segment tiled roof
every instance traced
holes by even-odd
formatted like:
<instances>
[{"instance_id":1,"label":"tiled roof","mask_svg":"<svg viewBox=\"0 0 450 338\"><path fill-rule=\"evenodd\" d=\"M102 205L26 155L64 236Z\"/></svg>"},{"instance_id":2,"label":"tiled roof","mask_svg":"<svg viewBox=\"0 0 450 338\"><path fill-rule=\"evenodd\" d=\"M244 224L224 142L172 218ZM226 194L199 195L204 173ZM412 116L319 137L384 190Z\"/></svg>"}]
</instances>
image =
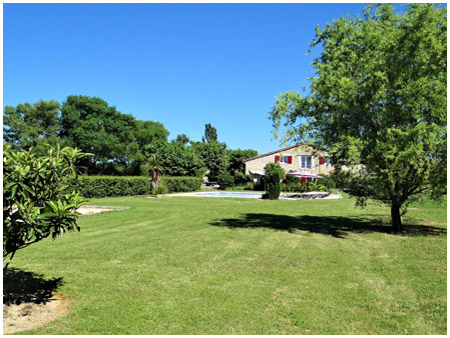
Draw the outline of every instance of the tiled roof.
<instances>
[{"instance_id":1,"label":"tiled roof","mask_svg":"<svg viewBox=\"0 0 450 338\"><path fill-rule=\"evenodd\" d=\"M295 148L303 144L295 144L297 145L290 146L280 149L274 151L259 155L255 157L250 158L243 160L243 162L247 162L252 160L267 156L277 153L281 152L294 148Z\"/></svg>"}]
</instances>

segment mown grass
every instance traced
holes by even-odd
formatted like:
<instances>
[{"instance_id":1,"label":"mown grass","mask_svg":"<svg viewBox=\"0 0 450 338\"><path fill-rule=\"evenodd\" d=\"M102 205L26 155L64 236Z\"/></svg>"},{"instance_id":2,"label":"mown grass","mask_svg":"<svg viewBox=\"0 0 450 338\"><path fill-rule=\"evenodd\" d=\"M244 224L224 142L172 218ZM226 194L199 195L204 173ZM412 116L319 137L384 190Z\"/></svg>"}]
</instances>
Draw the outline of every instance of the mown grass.
<instances>
[{"instance_id":1,"label":"mown grass","mask_svg":"<svg viewBox=\"0 0 450 338\"><path fill-rule=\"evenodd\" d=\"M401 234L390 233L388 208L373 203L363 210L354 208L354 201L346 198L338 200L272 201L229 198L168 197L160 199L136 197L93 199L90 205L131 206L126 210L80 217L81 232L69 234L62 239L43 241L18 253L11 266L19 271L39 274L50 280L63 279L57 291L63 293L70 301L70 310L68 314L38 329L22 332L22 334L327 334L447 334L446 207L428 203L411 210L406 217L406 231Z\"/></svg>"}]
</instances>

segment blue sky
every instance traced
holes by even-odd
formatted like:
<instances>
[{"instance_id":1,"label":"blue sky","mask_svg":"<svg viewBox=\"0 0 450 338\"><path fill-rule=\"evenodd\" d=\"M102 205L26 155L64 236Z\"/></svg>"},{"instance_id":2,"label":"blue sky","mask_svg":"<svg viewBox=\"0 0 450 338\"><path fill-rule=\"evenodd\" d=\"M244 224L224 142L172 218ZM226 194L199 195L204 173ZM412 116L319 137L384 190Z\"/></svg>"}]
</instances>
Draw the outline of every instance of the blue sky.
<instances>
[{"instance_id":1,"label":"blue sky","mask_svg":"<svg viewBox=\"0 0 450 338\"><path fill-rule=\"evenodd\" d=\"M366 4L4 4L4 23L3 56L4 60L3 105L16 105L20 103L54 99L62 103L68 95L84 95L100 97L123 113L131 114L138 119L162 122L170 132L169 140L182 133L197 141L201 140L205 124L210 123L217 128L219 139L233 149L254 149L261 153L277 149L280 145L272 136L268 113L278 95L289 90L301 91L314 71L309 65L313 58L305 56L309 43L313 39L316 25L322 26L343 15L361 13Z\"/></svg>"}]
</instances>

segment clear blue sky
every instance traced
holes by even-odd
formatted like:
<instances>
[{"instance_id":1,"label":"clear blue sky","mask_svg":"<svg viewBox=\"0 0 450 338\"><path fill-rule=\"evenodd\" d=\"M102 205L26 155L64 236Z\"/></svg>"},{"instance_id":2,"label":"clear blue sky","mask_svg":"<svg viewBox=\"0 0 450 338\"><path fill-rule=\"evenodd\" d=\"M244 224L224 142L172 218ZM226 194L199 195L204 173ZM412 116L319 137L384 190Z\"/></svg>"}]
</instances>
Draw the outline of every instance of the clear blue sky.
<instances>
[{"instance_id":1,"label":"clear blue sky","mask_svg":"<svg viewBox=\"0 0 450 338\"><path fill-rule=\"evenodd\" d=\"M254 149L261 153L277 149L280 142L273 140L268 113L278 94L290 90L301 91L314 71L309 65L313 58L305 56L309 42L313 39L316 25L322 26L343 15L361 13L366 4L4 4L4 38L3 42L4 72L4 87L3 106L27 102L33 103L41 99L63 102L68 95L84 95L100 97L123 113L131 114L138 119L162 122L170 132L169 140L184 132L193 140L199 141L204 132L204 125L210 123L217 128L219 139L233 149Z\"/></svg>"}]
</instances>

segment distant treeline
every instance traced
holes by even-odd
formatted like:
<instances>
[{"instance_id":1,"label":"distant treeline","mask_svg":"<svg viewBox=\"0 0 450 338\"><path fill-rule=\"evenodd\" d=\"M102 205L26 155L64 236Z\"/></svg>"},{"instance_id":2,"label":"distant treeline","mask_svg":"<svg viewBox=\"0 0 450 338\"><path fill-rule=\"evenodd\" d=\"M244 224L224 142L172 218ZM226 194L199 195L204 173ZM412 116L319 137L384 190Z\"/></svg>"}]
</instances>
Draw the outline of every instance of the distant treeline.
<instances>
[{"instance_id":1,"label":"distant treeline","mask_svg":"<svg viewBox=\"0 0 450 338\"><path fill-rule=\"evenodd\" d=\"M15 150L24 150L32 147L43 154L48 144L74 147L95 155L83 160L81 164L84 173L90 175L146 175L146 160L154 153L167 176L195 176L200 177L206 174L210 180L215 180L220 173L227 172L233 175L244 170L242 159L258 155L255 150L228 149L226 144L218 141L217 130L208 123L205 127L205 134L200 142L191 141L186 134L179 135L171 141L168 140L169 131L159 122L138 120L131 115L122 113L102 99L95 97L70 95L62 104L54 100L20 104L15 107L6 106L3 114L4 142L11 144Z\"/></svg>"}]
</instances>

